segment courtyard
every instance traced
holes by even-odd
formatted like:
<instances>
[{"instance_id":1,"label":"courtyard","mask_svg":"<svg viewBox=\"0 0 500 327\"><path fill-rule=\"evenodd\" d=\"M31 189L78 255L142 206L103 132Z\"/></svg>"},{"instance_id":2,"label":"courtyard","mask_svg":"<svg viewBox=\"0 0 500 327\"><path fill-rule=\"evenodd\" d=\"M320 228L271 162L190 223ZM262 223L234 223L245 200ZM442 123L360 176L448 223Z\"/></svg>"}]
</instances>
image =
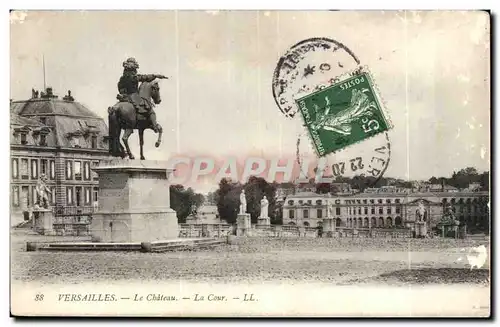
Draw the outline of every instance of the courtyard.
<instances>
[{"instance_id":1,"label":"courtyard","mask_svg":"<svg viewBox=\"0 0 500 327\"><path fill-rule=\"evenodd\" d=\"M227 283L274 283L278 282L295 283L326 283L338 285L371 284L401 285L424 284L469 284L489 286L489 258L483 267L471 270L462 250L472 246L485 245L489 252L489 240L419 239L349 238L236 238L234 245L225 244L211 249L162 253L114 252L26 252L26 241L55 241L43 236L33 235L26 229L12 229L11 234L11 275L13 282L36 282L44 284L77 284L87 282L126 281L181 281Z\"/></svg>"}]
</instances>

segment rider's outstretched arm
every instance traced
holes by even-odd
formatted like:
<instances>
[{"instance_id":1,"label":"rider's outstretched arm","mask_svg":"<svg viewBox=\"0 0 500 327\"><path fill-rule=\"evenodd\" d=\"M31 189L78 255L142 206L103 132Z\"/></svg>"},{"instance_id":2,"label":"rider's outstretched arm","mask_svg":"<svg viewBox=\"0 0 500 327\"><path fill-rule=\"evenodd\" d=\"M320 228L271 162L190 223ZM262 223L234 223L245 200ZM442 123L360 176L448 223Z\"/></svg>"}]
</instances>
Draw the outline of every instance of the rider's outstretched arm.
<instances>
[{"instance_id":1,"label":"rider's outstretched arm","mask_svg":"<svg viewBox=\"0 0 500 327\"><path fill-rule=\"evenodd\" d=\"M144 74L138 74L137 77L139 82L151 82L157 78L166 78L162 75L156 74L148 74L142 75Z\"/></svg>"}]
</instances>

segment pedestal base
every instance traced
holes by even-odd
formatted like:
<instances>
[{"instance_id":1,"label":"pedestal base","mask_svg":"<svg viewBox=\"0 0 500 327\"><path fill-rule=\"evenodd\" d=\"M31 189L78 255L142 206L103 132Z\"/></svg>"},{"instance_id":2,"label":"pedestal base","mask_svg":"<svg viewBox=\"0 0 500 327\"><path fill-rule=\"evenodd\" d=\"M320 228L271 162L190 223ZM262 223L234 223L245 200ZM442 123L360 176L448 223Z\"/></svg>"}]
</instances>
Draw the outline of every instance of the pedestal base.
<instances>
[{"instance_id":1,"label":"pedestal base","mask_svg":"<svg viewBox=\"0 0 500 327\"><path fill-rule=\"evenodd\" d=\"M245 213L243 214L238 214L237 219L237 236L248 236L250 235L251 227L251 218L250 214Z\"/></svg>"},{"instance_id":2,"label":"pedestal base","mask_svg":"<svg viewBox=\"0 0 500 327\"><path fill-rule=\"evenodd\" d=\"M95 214L91 227L91 232L94 239L100 242L138 242L151 241L170 240L178 238L178 225L176 213L174 210L166 212L154 212L105 214L99 213Z\"/></svg>"},{"instance_id":3,"label":"pedestal base","mask_svg":"<svg viewBox=\"0 0 500 327\"><path fill-rule=\"evenodd\" d=\"M162 240L169 240L178 238L178 223L175 211L170 208L169 177L173 170L166 167L166 163L154 161L124 160L116 159L103 163L94 169L99 175L100 188L98 202L99 206L98 211L94 214L90 232L96 241L105 242L148 242Z\"/></svg>"},{"instance_id":4,"label":"pedestal base","mask_svg":"<svg viewBox=\"0 0 500 327\"><path fill-rule=\"evenodd\" d=\"M257 221L258 226L259 225L268 226L270 225L270 218L268 217L259 217Z\"/></svg>"},{"instance_id":5,"label":"pedestal base","mask_svg":"<svg viewBox=\"0 0 500 327\"><path fill-rule=\"evenodd\" d=\"M324 218L323 221L322 225L323 231L322 231L324 236L329 237L334 237L336 228L335 219L333 218Z\"/></svg>"},{"instance_id":6,"label":"pedestal base","mask_svg":"<svg viewBox=\"0 0 500 327\"><path fill-rule=\"evenodd\" d=\"M54 217L52 211L48 209L40 209L33 212L33 231L40 234L46 235L50 235L54 233L53 226L54 221Z\"/></svg>"}]
</instances>

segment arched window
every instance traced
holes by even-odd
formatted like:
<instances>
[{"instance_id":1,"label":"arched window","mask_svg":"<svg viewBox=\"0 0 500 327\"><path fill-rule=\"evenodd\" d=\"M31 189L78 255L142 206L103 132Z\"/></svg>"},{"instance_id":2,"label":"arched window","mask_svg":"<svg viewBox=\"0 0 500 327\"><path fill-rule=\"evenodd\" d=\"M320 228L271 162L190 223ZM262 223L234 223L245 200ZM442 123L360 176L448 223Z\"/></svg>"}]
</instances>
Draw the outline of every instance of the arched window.
<instances>
[{"instance_id":1,"label":"arched window","mask_svg":"<svg viewBox=\"0 0 500 327\"><path fill-rule=\"evenodd\" d=\"M454 198L451 199L451 203L453 206L456 202L456 199Z\"/></svg>"},{"instance_id":2,"label":"arched window","mask_svg":"<svg viewBox=\"0 0 500 327\"><path fill-rule=\"evenodd\" d=\"M353 218L353 221L352 228L356 228L357 226L357 219L355 218Z\"/></svg>"},{"instance_id":3,"label":"arched window","mask_svg":"<svg viewBox=\"0 0 500 327\"><path fill-rule=\"evenodd\" d=\"M368 227L369 225L369 220L366 216L364 219L364 227Z\"/></svg>"},{"instance_id":4,"label":"arched window","mask_svg":"<svg viewBox=\"0 0 500 327\"><path fill-rule=\"evenodd\" d=\"M358 218L358 227L362 227L363 226L362 223L362 218Z\"/></svg>"},{"instance_id":5,"label":"arched window","mask_svg":"<svg viewBox=\"0 0 500 327\"><path fill-rule=\"evenodd\" d=\"M372 217L371 220L371 227L376 227L377 226L376 222L376 218Z\"/></svg>"},{"instance_id":6,"label":"arched window","mask_svg":"<svg viewBox=\"0 0 500 327\"><path fill-rule=\"evenodd\" d=\"M294 203L294 201L293 200L289 200L288 203L289 205L293 205Z\"/></svg>"},{"instance_id":7,"label":"arched window","mask_svg":"<svg viewBox=\"0 0 500 327\"><path fill-rule=\"evenodd\" d=\"M402 221L401 217L397 216L395 219L395 224L396 226L400 226L402 225Z\"/></svg>"},{"instance_id":8,"label":"arched window","mask_svg":"<svg viewBox=\"0 0 500 327\"><path fill-rule=\"evenodd\" d=\"M310 226L309 222L306 221L302 224L306 227L309 227Z\"/></svg>"},{"instance_id":9,"label":"arched window","mask_svg":"<svg viewBox=\"0 0 500 327\"><path fill-rule=\"evenodd\" d=\"M341 225L341 220L342 219L338 218L336 220L336 227L340 227Z\"/></svg>"},{"instance_id":10,"label":"arched window","mask_svg":"<svg viewBox=\"0 0 500 327\"><path fill-rule=\"evenodd\" d=\"M392 219L391 217L387 217L386 221L386 225L388 226L392 226L393 222L392 223Z\"/></svg>"},{"instance_id":11,"label":"arched window","mask_svg":"<svg viewBox=\"0 0 500 327\"><path fill-rule=\"evenodd\" d=\"M379 222L378 226L380 227L384 227L385 223L384 225L384 221L383 217L381 217L379 218Z\"/></svg>"},{"instance_id":12,"label":"arched window","mask_svg":"<svg viewBox=\"0 0 500 327\"><path fill-rule=\"evenodd\" d=\"M462 198L459 199L459 204L463 204L464 203L464 199Z\"/></svg>"}]
</instances>

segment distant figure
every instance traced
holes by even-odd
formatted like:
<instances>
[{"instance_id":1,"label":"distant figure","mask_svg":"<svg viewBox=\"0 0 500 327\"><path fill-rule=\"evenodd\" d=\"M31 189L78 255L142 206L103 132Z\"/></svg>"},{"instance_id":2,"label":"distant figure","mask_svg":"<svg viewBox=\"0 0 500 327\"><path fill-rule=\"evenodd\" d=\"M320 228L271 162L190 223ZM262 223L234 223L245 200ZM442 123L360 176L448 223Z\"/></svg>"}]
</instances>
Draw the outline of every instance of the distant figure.
<instances>
[{"instance_id":1,"label":"distant figure","mask_svg":"<svg viewBox=\"0 0 500 327\"><path fill-rule=\"evenodd\" d=\"M247 210L247 205L245 193L245 189L244 191L243 189L240 195L240 214L245 214Z\"/></svg>"},{"instance_id":2,"label":"distant figure","mask_svg":"<svg viewBox=\"0 0 500 327\"><path fill-rule=\"evenodd\" d=\"M263 218L267 218L268 216L268 210L269 202L266 197L265 195L261 201L261 210L260 217Z\"/></svg>"}]
</instances>

